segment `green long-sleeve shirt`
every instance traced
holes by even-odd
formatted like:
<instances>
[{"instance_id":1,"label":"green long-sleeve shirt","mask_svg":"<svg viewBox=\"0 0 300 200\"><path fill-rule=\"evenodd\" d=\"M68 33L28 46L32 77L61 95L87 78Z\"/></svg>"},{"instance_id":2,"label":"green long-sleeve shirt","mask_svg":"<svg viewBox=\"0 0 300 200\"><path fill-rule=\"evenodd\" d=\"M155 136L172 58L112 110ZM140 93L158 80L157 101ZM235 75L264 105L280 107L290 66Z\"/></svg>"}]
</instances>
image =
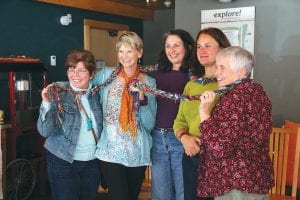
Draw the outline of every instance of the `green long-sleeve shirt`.
<instances>
[{"instance_id":1,"label":"green long-sleeve shirt","mask_svg":"<svg viewBox=\"0 0 300 200\"><path fill-rule=\"evenodd\" d=\"M200 101L198 100L194 100L190 101L181 101L180 103L178 112L175 121L174 119L173 129L176 134L178 130L183 128L187 130L189 134L197 136L200 136L199 125L200 125L199 108ZM201 94L206 91L211 90L216 90L217 88L217 83L209 83L205 85L191 81L189 81L186 85L183 94L186 95L194 95Z\"/></svg>"}]
</instances>

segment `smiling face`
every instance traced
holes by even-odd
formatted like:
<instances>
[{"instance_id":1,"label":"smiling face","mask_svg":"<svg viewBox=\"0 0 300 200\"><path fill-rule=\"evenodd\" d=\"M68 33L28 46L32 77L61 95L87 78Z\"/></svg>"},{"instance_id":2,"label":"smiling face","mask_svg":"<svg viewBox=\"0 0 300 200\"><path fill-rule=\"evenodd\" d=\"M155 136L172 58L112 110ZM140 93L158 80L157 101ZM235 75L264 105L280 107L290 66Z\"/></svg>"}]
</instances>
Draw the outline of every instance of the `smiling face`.
<instances>
[{"instance_id":1,"label":"smiling face","mask_svg":"<svg viewBox=\"0 0 300 200\"><path fill-rule=\"evenodd\" d=\"M73 67L69 67L67 71L67 75L70 82L72 86L82 89L87 89L89 85L89 81L92 79L93 75L94 74L90 74L90 73L87 69L82 61L80 61Z\"/></svg>"},{"instance_id":2,"label":"smiling face","mask_svg":"<svg viewBox=\"0 0 300 200\"><path fill-rule=\"evenodd\" d=\"M221 49L219 45L215 39L209 35L207 34L201 34L198 39L197 42L197 58L201 64L202 65L205 67L214 67L214 66L216 62L216 56Z\"/></svg>"},{"instance_id":3,"label":"smiling face","mask_svg":"<svg viewBox=\"0 0 300 200\"><path fill-rule=\"evenodd\" d=\"M216 69L215 74L218 82L218 86L219 88L226 85L230 84L237 80L241 80L244 76L245 75L245 71L244 68L240 70L237 71L233 70L232 65L231 67L230 57L226 57L218 56L216 59Z\"/></svg>"},{"instance_id":4,"label":"smiling face","mask_svg":"<svg viewBox=\"0 0 300 200\"><path fill-rule=\"evenodd\" d=\"M172 64L173 66L173 70L178 70L182 64L186 53L183 42L177 35L169 35L166 40L165 45L165 52L168 59Z\"/></svg>"},{"instance_id":5,"label":"smiling face","mask_svg":"<svg viewBox=\"0 0 300 200\"><path fill-rule=\"evenodd\" d=\"M140 59L142 55L142 52L135 49L127 45L121 45L117 52L119 61L123 67L128 68L133 68L137 67L138 59Z\"/></svg>"}]
</instances>

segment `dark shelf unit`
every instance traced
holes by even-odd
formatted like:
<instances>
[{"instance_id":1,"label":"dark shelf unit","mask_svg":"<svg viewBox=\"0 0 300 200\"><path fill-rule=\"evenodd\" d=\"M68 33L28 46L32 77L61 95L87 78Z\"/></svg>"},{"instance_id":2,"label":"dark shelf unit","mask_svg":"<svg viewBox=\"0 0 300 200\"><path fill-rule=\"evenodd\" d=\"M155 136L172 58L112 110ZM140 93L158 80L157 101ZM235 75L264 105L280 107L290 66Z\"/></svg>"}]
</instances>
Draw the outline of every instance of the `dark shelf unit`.
<instances>
[{"instance_id":1,"label":"dark shelf unit","mask_svg":"<svg viewBox=\"0 0 300 200\"><path fill-rule=\"evenodd\" d=\"M39 62L21 62L0 62L0 108L4 110L5 114L5 123L11 124L11 129L8 135L8 151L9 151L7 160L9 162L18 158L24 158L30 161L35 168L38 176L39 188L42 195L45 191L45 183L46 179L45 168L45 154L43 146L44 140L39 134L36 127L36 124L39 113L39 107L41 100L41 95L40 95L42 88L46 86L47 82L47 71L44 67L43 63Z\"/></svg>"}]
</instances>

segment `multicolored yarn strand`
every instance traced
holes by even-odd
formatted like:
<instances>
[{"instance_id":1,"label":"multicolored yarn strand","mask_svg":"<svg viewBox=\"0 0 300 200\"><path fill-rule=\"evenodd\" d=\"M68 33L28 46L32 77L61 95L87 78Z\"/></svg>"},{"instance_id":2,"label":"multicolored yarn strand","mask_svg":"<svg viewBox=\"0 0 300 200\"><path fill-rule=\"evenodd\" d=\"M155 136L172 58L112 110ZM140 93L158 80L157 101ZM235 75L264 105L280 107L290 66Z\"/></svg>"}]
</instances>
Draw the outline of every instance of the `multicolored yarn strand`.
<instances>
[{"instance_id":1,"label":"multicolored yarn strand","mask_svg":"<svg viewBox=\"0 0 300 200\"><path fill-rule=\"evenodd\" d=\"M153 88L150 87L137 79L135 79L133 83L135 87L138 87L139 89L143 89L144 91L156 96L161 96L159 97L166 98L172 100L176 101L174 102L182 101L199 100L199 98L202 94L193 95L191 96L173 93L171 93L161 90ZM227 92L241 82L249 79L249 77L246 77L241 80L238 80L228 85L226 85L214 91L217 95L221 95ZM202 79L198 79L194 82L196 82L200 84L206 84L212 82L216 82L216 79L214 78L206 79L208 78L200 78Z\"/></svg>"},{"instance_id":2,"label":"multicolored yarn strand","mask_svg":"<svg viewBox=\"0 0 300 200\"><path fill-rule=\"evenodd\" d=\"M158 65L157 64L155 65L150 65L144 66L140 66L140 71L144 73L148 73L151 72L159 70L158 69Z\"/></svg>"},{"instance_id":3,"label":"multicolored yarn strand","mask_svg":"<svg viewBox=\"0 0 300 200\"><path fill-rule=\"evenodd\" d=\"M112 82L117 78L117 76L121 70L121 65L119 65L112 73L105 82L99 85L95 85L91 90L90 92L92 95L98 92L100 91L98 90L100 90L108 85Z\"/></svg>"},{"instance_id":4,"label":"multicolored yarn strand","mask_svg":"<svg viewBox=\"0 0 300 200\"><path fill-rule=\"evenodd\" d=\"M107 86L108 85L117 78L117 76L121 70L122 66L120 64L112 73L107 80L103 83L99 85L95 85L91 90L90 92L91 94L95 94L97 92L101 89ZM147 73L158 70L158 66L156 65L153 66L151 65L147 66L139 66L139 70L144 73Z\"/></svg>"},{"instance_id":5,"label":"multicolored yarn strand","mask_svg":"<svg viewBox=\"0 0 300 200\"><path fill-rule=\"evenodd\" d=\"M201 95L202 94L190 96L191 95L184 95L176 93L172 93L157 89L151 87L145 84L137 79L136 78L132 84L134 85L134 86L144 90L144 91L156 96L161 96L159 97L166 98L172 100L173 100L176 102L180 101L199 100L199 98ZM216 78L200 78L193 81L200 84L205 84L203 85L210 83L217 82Z\"/></svg>"},{"instance_id":6,"label":"multicolored yarn strand","mask_svg":"<svg viewBox=\"0 0 300 200\"><path fill-rule=\"evenodd\" d=\"M206 78L208 77L202 77L204 78L199 78L194 80L194 82L205 85L209 83L217 82L217 79L214 77Z\"/></svg>"},{"instance_id":7,"label":"multicolored yarn strand","mask_svg":"<svg viewBox=\"0 0 300 200\"><path fill-rule=\"evenodd\" d=\"M78 100L79 97L87 92L76 92L72 90L68 83L64 82L54 82L56 83L52 83L52 85L49 89L48 94L51 101L54 105L55 112L57 116L56 122L61 128L62 122L61 116L63 112L63 109L61 101L60 96L61 91L67 91L71 93L74 97L74 101ZM97 92L108 85L113 81L116 79L122 68L120 64L112 73L105 82L99 85L95 85L89 92L89 95L93 95L97 93ZM135 119L133 125L131 122L130 128L131 132L135 132L138 123L139 119L139 113L135 112L130 112L131 118ZM134 97L132 102L133 110L138 110L139 106L139 103L138 94L131 93ZM157 66L153 66L143 67L140 66L139 69L143 72L149 72L157 70Z\"/></svg>"},{"instance_id":8,"label":"multicolored yarn strand","mask_svg":"<svg viewBox=\"0 0 300 200\"><path fill-rule=\"evenodd\" d=\"M50 88L49 86L48 92L49 98L54 106L54 108L56 115L56 123L61 127L62 123L61 116L63 112L62 104L61 102L60 95L61 91L68 91L74 96L74 100L75 102L77 97L78 99L78 95L82 95L86 93L87 92L77 92L73 91L69 85L69 83L63 82L54 82ZM117 78L117 76L121 69L121 66L118 66L112 73L105 82L99 85L94 86L89 92L90 95L93 95L97 93L100 89L105 87L111 83L111 82Z\"/></svg>"},{"instance_id":9,"label":"multicolored yarn strand","mask_svg":"<svg viewBox=\"0 0 300 200\"><path fill-rule=\"evenodd\" d=\"M85 92L75 92L70 88L69 84L63 83L57 82L59 83L53 83L53 87L49 87L49 97L54 105L57 116L57 123L61 126L62 124L61 115L63 111L62 105L60 97L60 92L64 90L71 92L74 96L74 101L79 96L85 94ZM145 92L149 93L153 95L158 96L172 100L176 102L182 101L199 100L199 98L202 94L193 95L193 96L171 93L161 90L153 88L144 83L136 78L130 84L132 84ZM100 90L108 85L116 79L122 68L120 64L112 73L104 83L97 85L90 89L89 95L94 95ZM131 92L131 95L133 95L132 108L135 111L131 113L135 119L134 124L135 128L137 127L139 122L140 110L139 111L140 104L137 92ZM217 95L221 95L227 92L241 82L249 79L251 77L247 76L241 80L238 80L228 85L226 85L214 91ZM214 82L217 82L216 78L200 78L192 81L201 84L206 84ZM140 71L146 73L153 71L158 70L158 65L153 66L139 67Z\"/></svg>"}]
</instances>

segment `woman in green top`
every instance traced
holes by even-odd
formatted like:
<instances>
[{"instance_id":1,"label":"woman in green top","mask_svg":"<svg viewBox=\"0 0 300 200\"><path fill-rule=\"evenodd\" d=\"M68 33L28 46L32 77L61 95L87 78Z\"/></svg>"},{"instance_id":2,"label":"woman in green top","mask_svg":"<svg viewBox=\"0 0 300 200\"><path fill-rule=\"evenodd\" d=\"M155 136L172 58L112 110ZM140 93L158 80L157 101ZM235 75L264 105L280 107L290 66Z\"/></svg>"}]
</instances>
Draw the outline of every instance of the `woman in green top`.
<instances>
[{"instance_id":1,"label":"woman in green top","mask_svg":"<svg viewBox=\"0 0 300 200\"><path fill-rule=\"evenodd\" d=\"M182 101L180 104L178 113L173 126L176 137L180 140L183 145L185 151L182 162L183 166L184 190L184 200L193 200L197 199L197 173L199 161L200 141L200 134L199 130L200 118L198 112L199 100L193 100L191 101ZM184 95L194 95L203 93L204 91L217 89L217 81L209 81L209 83L202 83L203 78L208 78L209 80L213 80L215 71L216 59L217 53L222 49L230 46L230 43L224 33L220 30L216 28L206 28L199 32L196 38L196 47L194 52L195 64L195 70L200 70L202 75L201 78L196 77L195 79L188 82L184 90Z\"/></svg>"}]
</instances>

